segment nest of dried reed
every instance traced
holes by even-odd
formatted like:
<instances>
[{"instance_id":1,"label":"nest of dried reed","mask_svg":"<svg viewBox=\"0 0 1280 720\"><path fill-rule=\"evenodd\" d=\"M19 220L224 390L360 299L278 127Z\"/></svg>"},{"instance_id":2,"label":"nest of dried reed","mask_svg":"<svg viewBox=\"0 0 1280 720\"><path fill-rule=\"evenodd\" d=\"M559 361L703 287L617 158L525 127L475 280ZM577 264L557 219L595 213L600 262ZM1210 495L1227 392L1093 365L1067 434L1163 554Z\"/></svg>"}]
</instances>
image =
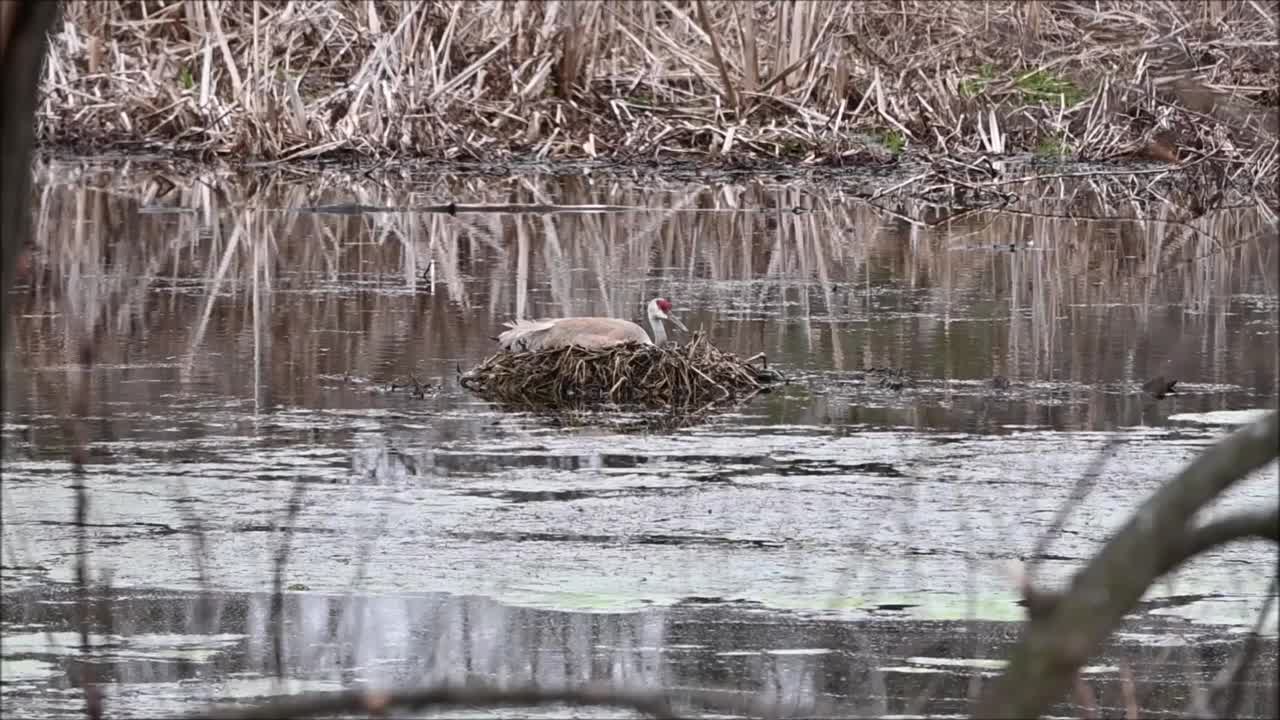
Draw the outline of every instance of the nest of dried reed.
<instances>
[{"instance_id":1,"label":"nest of dried reed","mask_svg":"<svg viewBox=\"0 0 1280 720\"><path fill-rule=\"evenodd\" d=\"M658 346L629 343L594 349L575 346L524 352L498 352L459 377L462 386L488 400L525 408L548 409L603 404L669 409L673 412L699 413L721 405L745 401L783 379L778 372L768 369L764 353L745 359L718 349L698 331L687 344Z\"/></svg>"}]
</instances>

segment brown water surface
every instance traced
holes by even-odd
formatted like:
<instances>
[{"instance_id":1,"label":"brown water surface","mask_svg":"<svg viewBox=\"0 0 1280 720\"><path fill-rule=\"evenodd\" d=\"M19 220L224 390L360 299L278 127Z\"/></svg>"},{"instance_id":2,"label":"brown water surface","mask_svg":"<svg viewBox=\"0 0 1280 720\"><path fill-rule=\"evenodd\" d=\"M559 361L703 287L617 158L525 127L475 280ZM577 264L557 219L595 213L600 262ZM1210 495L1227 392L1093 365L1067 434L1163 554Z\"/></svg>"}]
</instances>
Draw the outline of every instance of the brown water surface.
<instances>
[{"instance_id":1,"label":"brown water surface","mask_svg":"<svg viewBox=\"0 0 1280 720\"><path fill-rule=\"evenodd\" d=\"M64 416L79 420L89 442L91 571L110 578L94 656L118 716L153 716L217 698L248 698L274 689L266 634L272 566L284 522L293 533L285 581L289 689L479 678L506 683L604 680L642 686L723 687L786 703L796 711L962 714L972 693L999 665L1022 617L1011 575L1113 432L1123 440L1037 571L1048 585L1068 578L1151 491L1229 427L1277 403L1277 257L1260 212L1233 209L1182 222L1177 210L1088 209L1070 188L1051 188L1016 212L978 213L927 228L936 211L906 204L889 211L842 197L840 189L755 181L731 185L639 186L619 178L529 176L397 180L341 174L172 176L134 164L42 164L35 193L36 245L14 301L15 344L5 363L3 686L6 716L52 717L78 707L76 628L66 592L77 560ZM646 299L667 296L687 325L741 356L764 352L792 383L692 428L645 432L598 417L555 417L497 409L460 389L455 375L495 350L491 338L508 318L595 314L639 319ZM1089 672L1104 707L1123 713L1119 666L1132 666L1152 715L1181 712L1193 679L1211 676L1232 654L1264 603L1276 549L1244 543L1205 556L1157 587ZM329 204L405 208L450 202L626 205L626 212L523 213L299 212ZM1243 712L1274 715L1275 608L1264 625L1269 644ZM1235 488L1215 511L1277 502L1275 465ZM866 379L867 367L905 368L917 384L895 391ZM1139 386L1155 375L1178 379L1174 394L1155 400ZM95 337L91 372L78 365L85 337ZM283 514L298 482L305 489L297 515ZM424 397L402 389L412 379L430 386Z\"/></svg>"}]
</instances>

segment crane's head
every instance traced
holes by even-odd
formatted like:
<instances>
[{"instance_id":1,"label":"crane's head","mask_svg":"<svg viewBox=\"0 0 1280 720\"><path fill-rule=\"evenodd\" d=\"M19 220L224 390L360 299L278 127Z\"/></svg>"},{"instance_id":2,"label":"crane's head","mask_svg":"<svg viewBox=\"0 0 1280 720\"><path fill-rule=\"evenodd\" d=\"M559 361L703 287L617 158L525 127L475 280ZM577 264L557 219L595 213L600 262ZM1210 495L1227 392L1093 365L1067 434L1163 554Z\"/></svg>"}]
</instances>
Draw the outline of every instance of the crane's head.
<instances>
[{"instance_id":1,"label":"crane's head","mask_svg":"<svg viewBox=\"0 0 1280 720\"><path fill-rule=\"evenodd\" d=\"M649 303L648 314L651 321L662 320L668 320L683 331L688 332L684 324L676 317L671 315L672 305L668 299L660 297L654 299Z\"/></svg>"}]
</instances>

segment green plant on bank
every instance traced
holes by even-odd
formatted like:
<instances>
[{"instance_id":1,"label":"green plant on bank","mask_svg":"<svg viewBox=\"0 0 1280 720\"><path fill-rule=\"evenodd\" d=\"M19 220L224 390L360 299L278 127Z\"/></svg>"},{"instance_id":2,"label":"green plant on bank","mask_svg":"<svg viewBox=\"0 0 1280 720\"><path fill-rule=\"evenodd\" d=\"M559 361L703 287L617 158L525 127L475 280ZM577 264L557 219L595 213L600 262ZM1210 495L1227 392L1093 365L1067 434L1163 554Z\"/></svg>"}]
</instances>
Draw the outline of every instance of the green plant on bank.
<instances>
[{"instance_id":1,"label":"green plant on bank","mask_svg":"<svg viewBox=\"0 0 1280 720\"><path fill-rule=\"evenodd\" d=\"M959 91L962 96L968 98L976 97L984 92L987 86L996 78L995 67L988 63L980 66L978 76L964 79L959 83Z\"/></svg>"},{"instance_id":2,"label":"green plant on bank","mask_svg":"<svg viewBox=\"0 0 1280 720\"><path fill-rule=\"evenodd\" d=\"M1070 80L1042 70L1034 71L1018 76L1014 82L1024 101L1040 102L1045 101L1058 102L1059 98L1068 106L1073 106L1084 98L1084 93ZM979 67L977 76L966 78L959 83L959 92L963 97L972 98L981 95L998 77L994 65L987 63Z\"/></svg>"},{"instance_id":3,"label":"green plant on bank","mask_svg":"<svg viewBox=\"0 0 1280 720\"><path fill-rule=\"evenodd\" d=\"M1051 101L1056 103L1060 99L1068 108L1074 105L1084 98L1084 93L1069 80L1041 70L1037 70L1018 77L1015 84L1021 92L1024 100L1035 101Z\"/></svg>"},{"instance_id":4,"label":"green plant on bank","mask_svg":"<svg viewBox=\"0 0 1280 720\"><path fill-rule=\"evenodd\" d=\"M798 138L791 138L778 143L777 145L780 156L785 157L800 156L806 154L809 148L809 144Z\"/></svg>"},{"instance_id":5,"label":"green plant on bank","mask_svg":"<svg viewBox=\"0 0 1280 720\"><path fill-rule=\"evenodd\" d=\"M1050 160L1063 159L1067 157L1071 154L1071 150L1064 136L1059 135L1055 136L1042 137L1034 149L1034 156L1039 159Z\"/></svg>"},{"instance_id":6,"label":"green plant on bank","mask_svg":"<svg viewBox=\"0 0 1280 720\"><path fill-rule=\"evenodd\" d=\"M877 139L879 143L894 155L900 155L905 147L906 141L905 137L899 131L893 130L888 130L879 134Z\"/></svg>"}]
</instances>

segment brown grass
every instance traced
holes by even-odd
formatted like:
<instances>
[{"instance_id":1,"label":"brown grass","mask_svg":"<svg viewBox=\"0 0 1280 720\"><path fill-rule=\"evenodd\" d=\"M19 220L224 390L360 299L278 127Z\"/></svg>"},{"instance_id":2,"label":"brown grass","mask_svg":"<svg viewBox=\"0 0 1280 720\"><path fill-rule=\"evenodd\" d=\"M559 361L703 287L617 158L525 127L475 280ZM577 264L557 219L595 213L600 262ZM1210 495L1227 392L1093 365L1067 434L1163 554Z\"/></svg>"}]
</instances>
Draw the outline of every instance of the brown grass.
<instances>
[{"instance_id":1,"label":"brown grass","mask_svg":"<svg viewBox=\"0 0 1280 720\"><path fill-rule=\"evenodd\" d=\"M745 3L727 0L655 2L429 2L418 3L287 3L72 2L53 41L37 128L43 142L84 148L133 147L218 156L280 160L347 154L493 162L511 158L641 160L688 157L740 165L767 160L833 165L893 162L904 150L949 155L1021 152L1086 160L1137 158L1179 163L1209 155L1254 184L1273 178L1276 165L1277 14L1271 3L1245 2L865 2Z\"/></svg>"},{"instance_id":2,"label":"brown grass","mask_svg":"<svg viewBox=\"0 0 1280 720\"><path fill-rule=\"evenodd\" d=\"M745 361L715 347L698 331L687 344L658 346L629 343L602 348L568 347L533 351L496 353L459 378L462 386L487 399L531 409L555 409L603 403L669 409L674 413L703 413L716 406L748 399L781 376L751 363L763 359L763 353Z\"/></svg>"}]
</instances>

